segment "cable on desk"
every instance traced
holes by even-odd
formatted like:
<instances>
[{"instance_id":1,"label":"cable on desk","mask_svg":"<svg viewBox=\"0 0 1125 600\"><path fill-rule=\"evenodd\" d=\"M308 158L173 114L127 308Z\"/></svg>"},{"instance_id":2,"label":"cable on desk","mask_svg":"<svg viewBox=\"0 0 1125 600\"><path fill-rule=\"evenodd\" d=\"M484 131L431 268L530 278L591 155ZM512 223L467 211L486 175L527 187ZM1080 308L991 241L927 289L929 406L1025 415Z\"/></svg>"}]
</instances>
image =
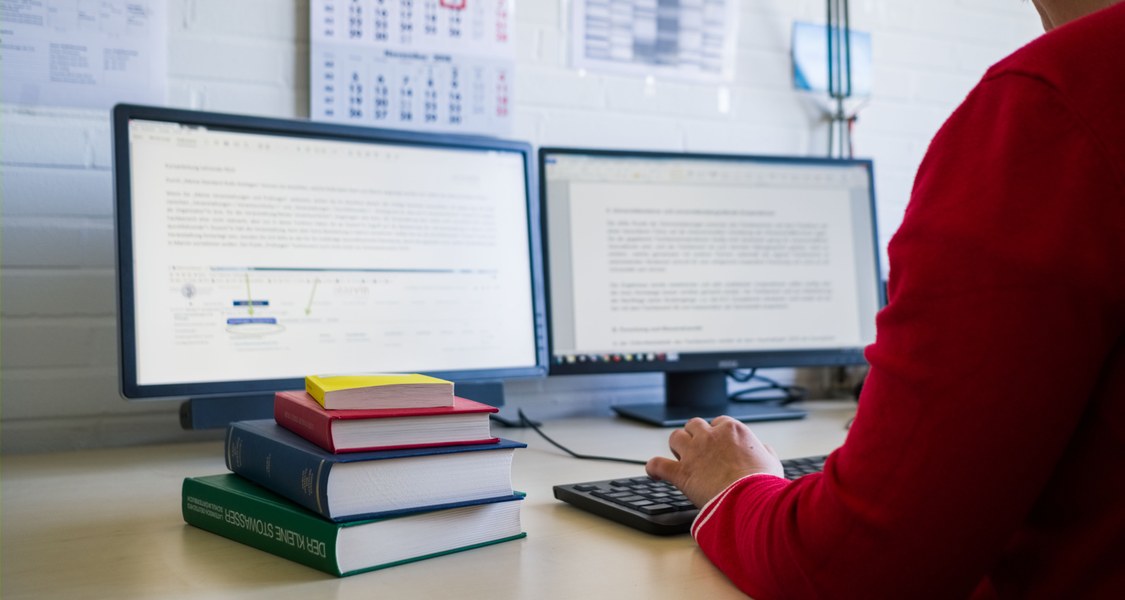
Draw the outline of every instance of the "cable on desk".
<instances>
[{"instance_id":1,"label":"cable on desk","mask_svg":"<svg viewBox=\"0 0 1125 600\"><path fill-rule=\"evenodd\" d=\"M727 376L739 383L746 383L752 381L762 381L765 385L740 390L728 396L729 402L777 402L782 406L795 402L806 400L808 393L807 387L783 384L769 377L757 373L757 368L752 368L747 371L733 370L727 371ZM781 395L759 396L753 396L757 393L777 390Z\"/></svg>"},{"instance_id":2,"label":"cable on desk","mask_svg":"<svg viewBox=\"0 0 1125 600\"><path fill-rule=\"evenodd\" d=\"M520 420L523 425L531 428L549 443L569 455L575 458L587 460L595 460L643 465L647 464L647 461L632 459L580 454L573 451L557 442L545 434L536 423L527 417L522 409L518 409L517 414Z\"/></svg>"}]
</instances>

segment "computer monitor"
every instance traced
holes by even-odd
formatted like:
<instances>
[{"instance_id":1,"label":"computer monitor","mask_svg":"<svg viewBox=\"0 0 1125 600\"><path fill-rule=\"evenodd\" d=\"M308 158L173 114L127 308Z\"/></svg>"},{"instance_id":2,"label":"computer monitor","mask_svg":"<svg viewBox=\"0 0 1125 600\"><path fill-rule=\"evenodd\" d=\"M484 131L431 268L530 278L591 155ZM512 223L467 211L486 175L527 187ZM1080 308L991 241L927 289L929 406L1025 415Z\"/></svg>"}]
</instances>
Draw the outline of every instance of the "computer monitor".
<instances>
[{"instance_id":1,"label":"computer monitor","mask_svg":"<svg viewBox=\"0 0 1125 600\"><path fill-rule=\"evenodd\" d=\"M871 161L554 148L539 149L550 336L551 374L665 372L665 403L614 406L624 416L662 425L681 425L691 418L727 414L746 421L801 417L806 413L790 407L760 403L729 402L727 372L740 369L862 364L864 347L875 340L875 316L882 304Z\"/></svg>"},{"instance_id":2,"label":"computer monitor","mask_svg":"<svg viewBox=\"0 0 1125 600\"><path fill-rule=\"evenodd\" d=\"M121 388L126 399L189 397L181 414L185 427L219 427L234 419L272 416L273 391L302 388L309 373L419 372L454 380L456 394L501 405L503 379L545 375L547 358L535 157L526 143L482 138L416 134L328 124L123 105L113 109Z\"/></svg>"}]
</instances>

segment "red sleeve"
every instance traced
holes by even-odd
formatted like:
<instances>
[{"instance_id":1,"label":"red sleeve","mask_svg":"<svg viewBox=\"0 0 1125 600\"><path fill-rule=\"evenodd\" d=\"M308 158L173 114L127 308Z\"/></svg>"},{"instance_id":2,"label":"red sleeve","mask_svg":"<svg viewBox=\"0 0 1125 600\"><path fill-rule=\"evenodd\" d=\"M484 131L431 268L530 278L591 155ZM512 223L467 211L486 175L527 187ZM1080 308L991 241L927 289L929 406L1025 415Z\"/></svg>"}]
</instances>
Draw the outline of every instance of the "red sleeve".
<instances>
[{"instance_id":1,"label":"red sleeve","mask_svg":"<svg viewBox=\"0 0 1125 600\"><path fill-rule=\"evenodd\" d=\"M937 135L919 172L903 224L891 244L890 303L878 316L878 340L866 351L871 369L847 443L830 457L824 472L790 483L772 476L741 479L701 513L694 534L703 551L740 589L757 598L849 597L948 598L968 596L994 565L1042 491L1076 427L1116 335L1114 296L1119 296L1120 254L1113 232L1122 221L1123 185L1114 165L1108 165L1095 136L1050 86L1032 77L1007 72L984 80Z\"/></svg>"}]
</instances>

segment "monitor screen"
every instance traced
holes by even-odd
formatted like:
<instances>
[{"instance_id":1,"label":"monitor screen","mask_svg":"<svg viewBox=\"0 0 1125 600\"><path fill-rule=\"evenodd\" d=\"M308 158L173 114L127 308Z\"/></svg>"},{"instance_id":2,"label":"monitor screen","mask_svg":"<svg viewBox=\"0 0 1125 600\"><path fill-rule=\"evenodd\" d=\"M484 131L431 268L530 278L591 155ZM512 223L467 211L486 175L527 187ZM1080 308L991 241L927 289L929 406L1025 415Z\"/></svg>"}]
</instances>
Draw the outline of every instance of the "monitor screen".
<instances>
[{"instance_id":1,"label":"monitor screen","mask_svg":"<svg viewBox=\"0 0 1125 600\"><path fill-rule=\"evenodd\" d=\"M401 133L351 127L120 105L115 111L115 142L122 393L128 398L230 394L300 388L309 373L422 372L457 380L496 379L545 373L535 167L529 146L518 142Z\"/></svg>"},{"instance_id":2,"label":"monitor screen","mask_svg":"<svg viewBox=\"0 0 1125 600\"><path fill-rule=\"evenodd\" d=\"M871 161L542 148L540 155L549 306L551 374L666 371L668 402L692 404L686 414L747 409L727 406L725 372L734 369L863 363L863 348L875 340L875 314L882 305ZM682 389L687 398L672 398Z\"/></svg>"}]
</instances>

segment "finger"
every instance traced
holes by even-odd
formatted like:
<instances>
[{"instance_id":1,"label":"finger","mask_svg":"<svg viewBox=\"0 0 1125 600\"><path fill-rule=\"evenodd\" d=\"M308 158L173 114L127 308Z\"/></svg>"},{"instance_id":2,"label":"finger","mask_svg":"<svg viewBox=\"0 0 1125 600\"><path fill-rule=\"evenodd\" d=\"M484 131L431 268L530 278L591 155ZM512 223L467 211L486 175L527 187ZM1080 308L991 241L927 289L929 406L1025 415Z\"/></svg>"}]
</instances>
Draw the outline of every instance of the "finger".
<instances>
[{"instance_id":1,"label":"finger","mask_svg":"<svg viewBox=\"0 0 1125 600\"><path fill-rule=\"evenodd\" d=\"M677 459L681 459L681 452L691 444L691 435L684 430L678 428L669 435L669 447L673 454Z\"/></svg>"},{"instance_id":2,"label":"finger","mask_svg":"<svg viewBox=\"0 0 1125 600\"><path fill-rule=\"evenodd\" d=\"M716 427L726 425L730 426L739 424L742 422L730 416L726 415L722 415L715 417L711 422L711 426Z\"/></svg>"},{"instance_id":3,"label":"finger","mask_svg":"<svg viewBox=\"0 0 1125 600\"><path fill-rule=\"evenodd\" d=\"M689 420L682 429L692 436L707 432L712 428L711 425L701 418L696 417Z\"/></svg>"},{"instance_id":4,"label":"finger","mask_svg":"<svg viewBox=\"0 0 1125 600\"><path fill-rule=\"evenodd\" d=\"M679 462L665 457L661 457L657 456L649 459L646 464L645 468L648 475L654 479L670 481L674 483L679 473Z\"/></svg>"}]
</instances>

